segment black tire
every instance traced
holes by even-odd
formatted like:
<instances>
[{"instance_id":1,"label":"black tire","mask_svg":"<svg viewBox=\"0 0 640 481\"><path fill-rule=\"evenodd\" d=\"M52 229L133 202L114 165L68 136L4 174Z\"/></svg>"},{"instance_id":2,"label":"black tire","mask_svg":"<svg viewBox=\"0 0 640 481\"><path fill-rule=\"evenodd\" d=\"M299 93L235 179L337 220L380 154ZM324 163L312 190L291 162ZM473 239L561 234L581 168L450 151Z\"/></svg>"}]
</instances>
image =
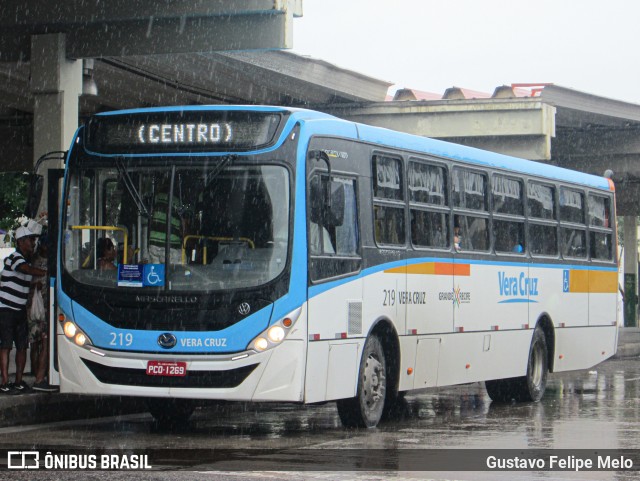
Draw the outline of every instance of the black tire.
<instances>
[{"instance_id":1,"label":"black tire","mask_svg":"<svg viewBox=\"0 0 640 481\"><path fill-rule=\"evenodd\" d=\"M544 333L542 329L538 325L534 332L530 348L526 375L522 377L507 379L494 380L485 382L486 389L489 396L494 402L509 402L513 400L517 402L537 402L541 400L545 392L548 372L548 350Z\"/></svg>"},{"instance_id":2,"label":"black tire","mask_svg":"<svg viewBox=\"0 0 640 481\"><path fill-rule=\"evenodd\" d=\"M356 397L337 401L338 414L344 427L361 427L372 428L376 426L380 420L384 410L387 385L386 362L384 350L380 341L377 336L373 335L366 341L360 365Z\"/></svg>"},{"instance_id":3,"label":"black tire","mask_svg":"<svg viewBox=\"0 0 640 481\"><path fill-rule=\"evenodd\" d=\"M169 427L187 423L195 408L195 404L192 400L184 399L150 398L146 400L147 408L158 424Z\"/></svg>"}]
</instances>

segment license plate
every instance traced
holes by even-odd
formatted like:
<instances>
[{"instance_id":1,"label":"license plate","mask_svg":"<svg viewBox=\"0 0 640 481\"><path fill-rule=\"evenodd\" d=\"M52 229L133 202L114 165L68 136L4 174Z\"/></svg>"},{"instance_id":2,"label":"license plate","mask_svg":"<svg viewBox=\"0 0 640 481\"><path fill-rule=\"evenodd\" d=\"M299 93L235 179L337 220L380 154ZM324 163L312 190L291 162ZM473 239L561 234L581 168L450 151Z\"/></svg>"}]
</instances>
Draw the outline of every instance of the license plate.
<instances>
[{"instance_id":1,"label":"license plate","mask_svg":"<svg viewBox=\"0 0 640 481\"><path fill-rule=\"evenodd\" d=\"M146 373L151 376L174 376L179 377L186 376L187 370L187 363L185 362L150 361L148 361Z\"/></svg>"}]
</instances>

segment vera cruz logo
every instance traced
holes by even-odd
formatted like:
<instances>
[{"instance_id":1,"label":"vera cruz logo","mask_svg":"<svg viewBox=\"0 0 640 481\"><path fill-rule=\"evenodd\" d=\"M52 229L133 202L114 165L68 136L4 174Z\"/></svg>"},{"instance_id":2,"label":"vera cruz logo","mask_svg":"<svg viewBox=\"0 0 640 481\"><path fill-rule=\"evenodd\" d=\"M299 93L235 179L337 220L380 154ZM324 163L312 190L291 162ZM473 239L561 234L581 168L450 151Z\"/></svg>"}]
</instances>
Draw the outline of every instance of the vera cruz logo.
<instances>
[{"instance_id":1,"label":"vera cruz logo","mask_svg":"<svg viewBox=\"0 0 640 481\"><path fill-rule=\"evenodd\" d=\"M498 303L537 303L536 297L538 296L538 278L534 277L528 277L524 271L515 276L509 276L504 272L498 272L499 290L499 296L505 299L498 301Z\"/></svg>"}]
</instances>

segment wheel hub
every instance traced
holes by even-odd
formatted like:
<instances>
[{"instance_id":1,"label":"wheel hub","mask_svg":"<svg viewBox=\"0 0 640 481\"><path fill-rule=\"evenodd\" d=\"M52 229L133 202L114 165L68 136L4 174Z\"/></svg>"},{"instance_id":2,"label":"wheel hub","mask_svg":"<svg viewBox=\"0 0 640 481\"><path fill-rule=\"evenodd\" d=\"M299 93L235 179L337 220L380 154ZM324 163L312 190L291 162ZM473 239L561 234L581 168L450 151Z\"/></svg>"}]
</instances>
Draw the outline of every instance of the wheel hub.
<instances>
[{"instance_id":1,"label":"wheel hub","mask_svg":"<svg viewBox=\"0 0 640 481\"><path fill-rule=\"evenodd\" d=\"M384 368L381 362L373 356L369 356L365 366L365 390L366 404L370 406L384 400L386 386Z\"/></svg>"}]
</instances>

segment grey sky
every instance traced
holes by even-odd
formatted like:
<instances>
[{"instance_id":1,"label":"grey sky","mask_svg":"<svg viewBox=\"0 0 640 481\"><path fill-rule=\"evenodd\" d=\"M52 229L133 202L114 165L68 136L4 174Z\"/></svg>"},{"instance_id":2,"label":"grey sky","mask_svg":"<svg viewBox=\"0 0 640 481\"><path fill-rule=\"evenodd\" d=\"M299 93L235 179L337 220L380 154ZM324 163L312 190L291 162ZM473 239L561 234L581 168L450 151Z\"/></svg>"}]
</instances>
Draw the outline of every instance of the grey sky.
<instances>
[{"instance_id":1,"label":"grey sky","mask_svg":"<svg viewBox=\"0 0 640 481\"><path fill-rule=\"evenodd\" d=\"M526 2L508 0L303 0L304 16L294 20L294 52L328 61L337 65L408 88L441 93L448 87L455 86L492 93L496 86L514 83L548 82L601 96L640 104L640 2L632 0L541 0Z\"/></svg>"}]
</instances>

